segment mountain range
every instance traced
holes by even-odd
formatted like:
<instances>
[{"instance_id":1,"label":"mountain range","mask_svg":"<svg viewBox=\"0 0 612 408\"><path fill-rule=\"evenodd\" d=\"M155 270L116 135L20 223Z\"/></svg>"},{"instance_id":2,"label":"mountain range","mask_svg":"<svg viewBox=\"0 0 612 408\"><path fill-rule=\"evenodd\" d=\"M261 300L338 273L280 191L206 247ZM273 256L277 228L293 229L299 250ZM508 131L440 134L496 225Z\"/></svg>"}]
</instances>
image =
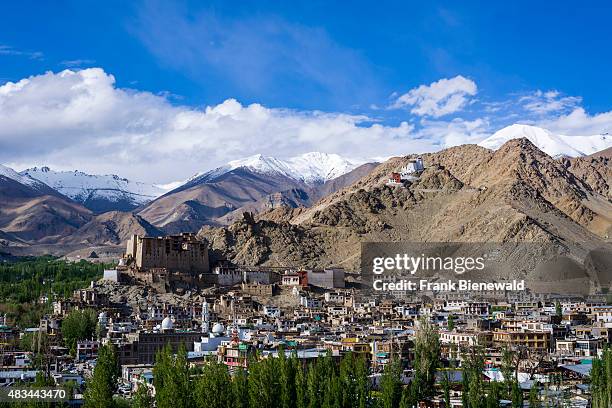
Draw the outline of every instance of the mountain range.
<instances>
[{"instance_id":1,"label":"mountain range","mask_svg":"<svg viewBox=\"0 0 612 408\"><path fill-rule=\"evenodd\" d=\"M216 257L229 259L239 264L312 267L341 266L351 270L359 270L362 242L469 242L474 243L499 242L509 243L532 242L549 244L576 259L583 259L595 250L610 254L612 226L612 201L604 196L597 186L611 183L600 173L591 173L589 182L571 171L576 163L589 163L594 157L573 158L570 164L547 155L526 138L511 139L494 151L475 145L464 145L422 155L426 168L417 180L406 186L390 186L386 183L390 172L400 169L417 156L396 157L384 162L355 183L323 198L308 208L279 208L255 215L247 214L230 225L219 227L204 226L199 233L200 237L209 241ZM525 279L557 285L559 276L554 268L547 272L534 268L538 261L533 257L522 257L510 253L521 272L517 275L495 277L507 279ZM602 275L592 276L583 271L580 276L570 277L570 288L574 278L583 282L595 281L605 287L612 281L611 270L604 268ZM469 279L485 279L477 275Z\"/></svg>"},{"instance_id":2,"label":"mountain range","mask_svg":"<svg viewBox=\"0 0 612 408\"><path fill-rule=\"evenodd\" d=\"M526 138L537 147L544 152L554 158L565 157L580 157L590 155L603 150L612 146L612 136L608 134L604 134L585 136L568 136L555 134L545 129L535 126L519 124L513 124L498 131L488 138L479 143L480 146L490 149L496 150L510 140L521 138Z\"/></svg>"},{"instance_id":3,"label":"mountain range","mask_svg":"<svg viewBox=\"0 0 612 408\"><path fill-rule=\"evenodd\" d=\"M47 167L33 167L18 173L23 177L39 181L49 186L65 196L70 198L96 213L101 213L114 210L129 211L156 198L167 191L155 185L146 183L132 181L115 175L93 175L78 171L55 171Z\"/></svg>"},{"instance_id":4,"label":"mountain range","mask_svg":"<svg viewBox=\"0 0 612 408\"><path fill-rule=\"evenodd\" d=\"M96 176L77 171L61 172L42 167L17 172L0 165L0 245L24 252L38 246L60 253L69 248L120 244L132 233L154 235L198 230L222 256L239 261L271 264L303 257L301 263L322 265L331 263L354 266L359 243L364 240L534 239L579 240L595 247L609 239L612 209L610 135L580 136L560 136L534 126L514 125L499 131L478 145L465 145L422 155L427 168L420 180L406 189L392 189L384 185L389 173L397 170L415 156L396 157L381 163L347 159L334 154L310 153L287 159L256 155L195 175L174 190L166 191L159 186L127 180L117 176Z\"/></svg>"}]
</instances>

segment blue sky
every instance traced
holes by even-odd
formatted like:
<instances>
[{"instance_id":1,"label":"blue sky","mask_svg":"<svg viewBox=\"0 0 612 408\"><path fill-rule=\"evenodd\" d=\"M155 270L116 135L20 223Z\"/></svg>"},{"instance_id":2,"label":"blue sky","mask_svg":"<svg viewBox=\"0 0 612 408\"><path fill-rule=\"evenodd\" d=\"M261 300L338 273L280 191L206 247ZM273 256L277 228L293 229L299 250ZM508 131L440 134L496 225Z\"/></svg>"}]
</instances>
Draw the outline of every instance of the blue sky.
<instances>
[{"instance_id":1,"label":"blue sky","mask_svg":"<svg viewBox=\"0 0 612 408\"><path fill-rule=\"evenodd\" d=\"M85 166L91 171L122 172L142 179L150 159L159 160L161 179L181 178L240 156L257 153L289 155L317 149L354 156L382 156L414 150L429 150L463 142L474 142L513 122L531 123L571 135L612 131L610 68L612 64L612 5L608 2L589 2L578 7L570 2L390 2L132 2L17 2L0 5L0 87L32 76L28 89L11 90L10 102L0 100L0 151L0 161L18 168L40 163L63 167ZM95 75L76 75L92 98L78 109L80 121L73 120L75 111L52 110L49 105L73 108L82 100L58 77L65 68L76 72L96 67ZM95 153L108 146L105 164L91 162L88 150L74 145L91 141L96 145ZM143 142L152 146L145 154L122 151L122 146ZM49 124L32 126L26 114L14 119L15 111L49 118ZM153 145L183 145L175 154L155 152ZM308 132L313 127L338 129L319 137ZM353 143L377 144L381 149L344 148ZM123 123L108 112L128 112ZM184 168L175 171L173 162L186 158ZM58 140L52 150L40 146ZM223 150L217 146L220 140L228 143ZM228 119L222 123L210 115ZM268 123L260 129L253 123ZM7 122L2 122L3 105Z\"/></svg>"}]
</instances>

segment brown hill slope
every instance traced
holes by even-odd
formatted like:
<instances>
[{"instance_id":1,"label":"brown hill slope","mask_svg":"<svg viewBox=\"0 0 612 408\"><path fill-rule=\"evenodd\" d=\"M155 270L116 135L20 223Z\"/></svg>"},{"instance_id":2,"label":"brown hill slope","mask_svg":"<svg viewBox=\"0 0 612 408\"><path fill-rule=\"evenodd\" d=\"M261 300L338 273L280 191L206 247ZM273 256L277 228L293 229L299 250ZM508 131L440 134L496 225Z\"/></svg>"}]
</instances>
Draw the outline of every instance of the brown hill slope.
<instances>
[{"instance_id":1,"label":"brown hill slope","mask_svg":"<svg viewBox=\"0 0 612 408\"><path fill-rule=\"evenodd\" d=\"M577 177L590 187L590 189L600 194L610 200L612 200L612 148L610 148L589 156L570 159L561 159L562 164Z\"/></svg>"},{"instance_id":2,"label":"brown hill slope","mask_svg":"<svg viewBox=\"0 0 612 408\"><path fill-rule=\"evenodd\" d=\"M202 225L225 225L241 218L242 213L246 211L256 213L264 212L282 206L298 207L311 205L321 198L353 183L371 171L377 165L369 163L362 165L348 173L322 184L312 186L279 174L261 174L245 168L238 168L213 179L204 178L200 181L196 180L153 201L138 213L152 224L169 232L197 231Z\"/></svg>"},{"instance_id":3,"label":"brown hill slope","mask_svg":"<svg viewBox=\"0 0 612 408\"><path fill-rule=\"evenodd\" d=\"M44 243L54 241L61 237L71 234L88 220L91 215L90 211L49 188L35 188L20 183L12 179L0 176L0 229L23 241Z\"/></svg>"},{"instance_id":4,"label":"brown hill slope","mask_svg":"<svg viewBox=\"0 0 612 408\"><path fill-rule=\"evenodd\" d=\"M69 236L62 239L60 243L72 245L82 244L89 245L117 245L122 244L129 239L131 235L136 234L143 236L161 236L163 233L136 214L117 211L111 211L96 216Z\"/></svg>"},{"instance_id":5,"label":"brown hill slope","mask_svg":"<svg viewBox=\"0 0 612 408\"><path fill-rule=\"evenodd\" d=\"M612 212L612 206L597 201L599 207L593 206L593 200L602 198L590 192L587 186L562 165L540 151L525 138L508 142L495 153L477 146L466 145L423 156L427 167L420 179L407 188L389 187L384 184L389 172L399 169L410 157L390 159L354 184L324 198L313 207L296 212L286 212L282 218L277 210L274 218L263 214L258 221L249 216L225 228L205 228L200 232L220 254L241 263L318 266L333 264L357 270L361 241L404 241L517 242L528 241L553 243L581 256L603 244L597 225L605 212Z\"/></svg>"}]
</instances>

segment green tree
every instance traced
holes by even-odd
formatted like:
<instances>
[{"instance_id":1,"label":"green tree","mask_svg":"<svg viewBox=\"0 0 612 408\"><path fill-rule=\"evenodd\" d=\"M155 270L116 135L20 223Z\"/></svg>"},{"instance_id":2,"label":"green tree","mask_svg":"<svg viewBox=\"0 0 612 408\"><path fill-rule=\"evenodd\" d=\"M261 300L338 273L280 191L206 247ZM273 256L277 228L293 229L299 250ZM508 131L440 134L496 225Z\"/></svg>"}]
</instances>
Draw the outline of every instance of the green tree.
<instances>
[{"instance_id":1,"label":"green tree","mask_svg":"<svg viewBox=\"0 0 612 408\"><path fill-rule=\"evenodd\" d=\"M355 406L359 408L366 408L370 400L370 381L368 375L368 370L365 359L362 357L358 357L355 361L355 381L356 389L355 387L356 402Z\"/></svg>"},{"instance_id":2,"label":"green tree","mask_svg":"<svg viewBox=\"0 0 612 408\"><path fill-rule=\"evenodd\" d=\"M118 364L115 352L112 345L108 344L99 349L95 367L91 378L87 383L87 388L84 397L86 408L110 408L116 406L113 399L118 373Z\"/></svg>"},{"instance_id":3,"label":"green tree","mask_svg":"<svg viewBox=\"0 0 612 408\"><path fill-rule=\"evenodd\" d=\"M211 408L232 408L234 405L234 396L232 392L227 392L228 385L230 385L231 381L226 365L215 361L209 361L203 368L201 375L199 376L195 385L195 401L197 406Z\"/></svg>"},{"instance_id":4,"label":"green tree","mask_svg":"<svg viewBox=\"0 0 612 408\"><path fill-rule=\"evenodd\" d=\"M534 383L531 388L529 394L529 408L542 408L541 400L540 400L538 388L537 383L534 382Z\"/></svg>"},{"instance_id":5,"label":"green tree","mask_svg":"<svg viewBox=\"0 0 612 408\"><path fill-rule=\"evenodd\" d=\"M307 386L307 390L308 408L319 408L322 404L321 394L320 379L318 372L319 370L318 368L320 365L318 361L311 364L308 368L306 380Z\"/></svg>"},{"instance_id":6,"label":"green tree","mask_svg":"<svg viewBox=\"0 0 612 408\"><path fill-rule=\"evenodd\" d=\"M290 408L295 407L296 403L295 374L295 365L293 361L297 359L294 354L288 360L282 347L279 350L280 381L281 393L281 408Z\"/></svg>"},{"instance_id":7,"label":"green tree","mask_svg":"<svg viewBox=\"0 0 612 408\"><path fill-rule=\"evenodd\" d=\"M253 408L269 408L279 406L280 401L279 367L277 358L272 358L260 359L256 357L249 366L249 382L248 380L250 406Z\"/></svg>"},{"instance_id":8,"label":"green tree","mask_svg":"<svg viewBox=\"0 0 612 408\"><path fill-rule=\"evenodd\" d=\"M138 388L134 396L132 404L132 408L148 408L153 406L153 397L149 391L149 387L144 382L143 384L139 384Z\"/></svg>"},{"instance_id":9,"label":"green tree","mask_svg":"<svg viewBox=\"0 0 612 408\"><path fill-rule=\"evenodd\" d=\"M555 313L557 317L562 318L563 314L562 307L559 301L556 301L555 306Z\"/></svg>"},{"instance_id":10,"label":"green tree","mask_svg":"<svg viewBox=\"0 0 612 408\"><path fill-rule=\"evenodd\" d=\"M157 353L155 365L153 369L153 381L155 388L155 399L157 408L189 408L193 406L192 392L189 380L189 371L187 361L187 354L184 346L179 347L178 353L175 356L171 347L168 343L164 348Z\"/></svg>"},{"instance_id":11,"label":"green tree","mask_svg":"<svg viewBox=\"0 0 612 408\"><path fill-rule=\"evenodd\" d=\"M234 399L234 408L249 408L249 397L248 380L248 376L246 370L239 370L234 376L232 383L232 387Z\"/></svg>"},{"instance_id":12,"label":"green tree","mask_svg":"<svg viewBox=\"0 0 612 408\"><path fill-rule=\"evenodd\" d=\"M486 408L500 408L500 401L501 397L500 392L500 384L496 381L491 381L489 388L489 392L486 399Z\"/></svg>"},{"instance_id":13,"label":"green tree","mask_svg":"<svg viewBox=\"0 0 612 408\"><path fill-rule=\"evenodd\" d=\"M502 359L501 372L503 376L504 382L504 390L503 394L505 397L510 398L511 389L513 381L516 377L515 373L516 367L514 361L515 355L513 351L508 348L504 348L502 351Z\"/></svg>"},{"instance_id":14,"label":"green tree","mask_svg":"<svg viewBox=\"0 0 612 408\"><path fill-rule=\"evenodd\" d=\"M449 371L445 370L442 376L442 385L441 383L443 390L443 398L445 402L445 407L450 407L451 391L451 381Z\"/></svg>"},{"instance_id":15,"label":"green tree","mask_svg":"<svg viewBox=\"0 0 612 408\"><path fill-rule=\"evenodd\" d=\"M309 406L308 401L308 397L307 382L305 372L303 367L297 362L295 381L296 391L296 408L306 408Z\"/></svg>"},{"instance_id":16,"label":"green tree","mask_svg":"<svg viewBox=\"0 0 612 408\"><path fill-rule=\"evenodd\" d=\"M481 350L478 348L474 348L470 350L470 354L464 358L465 363L464 376L467 376L468 388L467 392L464 391L464 394L467 394L467 399L470 408L483 408L486 402L483 398L484 392L484 385L482 377L482 373L484 368L484 357Z\"/></svg>"},{"instance_id":17,"label":"green tree","mask_svg":"<svg viewBox=\"0 0 612 408\"><path fill-rule=\"evenodd\" d=\"M469 380L470 378L467 366L466 368L465 366L462 372L462 389L461 394L462 406L465 408L471 408L470 403L469 396L470 382Z\"/></svg>"},{"instance_id":18,"label":"green tree","mask_svg":"<svg viewBox=\"0 0 612 408\"><path fill-rule=\"evenodd\" d=\"M380 399L382 408L394 408L399 405L402 395L402 387L401 374L402 372L400 360L395 360L386 365L381 379L380 386L381 392Z\"/></svg>"},{"instance_id":19,"label":"green tree","mask_svg":"<svg viewBox=\"0 0 612 408\"><path fill-rule=\"evenodd\" d=\"M83 340L93 338L97 323L97 315L94 309L88 309L84 310L74 310L67 315L62 322L61 331L65 346L70 350L71 355L76 355L76 345L79 340Z\"/></svg>"},{"instance_id":20,"label":"green tree","mask_svg":"<svg viewBox=\"0 0 612 408\"><path fill-rule=\"evenodd\" d=\"M515 378L513 381L512 379L511 390L511 396L510 394L512 404L512 408L522 408L523 406L523 393L520 387L519 383Z\"/></svg>"},{"instance_id":21,"label":"green tree","mask_svg":"<svg viewBox=\"0 0 612 408\"><path fill-rule=\"evenodd\" d=\"M454 321L455 319L453 315L452 314L448 316L447 322L447 326L449 331L453 331L455 327L455 323Z\"/></svg>"},{"instance_id":22,"label":"green tree","mask_svg":"<svg viewBox=\"0 0 612 408\"><path fill-rule=\"evenodd\" d=\"M415 408L418 404L418 395L417 397L418 391L416 383L412 383L405 387L404 387L402 391L402 395L399 406L401 408Z\"/></svg>"},{"instance_id":23,"label":"green tree","mask_svg":"<svg viewBox=\"0 0 612 408\"><path fill-rule=\"evenodd\" d=\"M419 399L432 397L434 393L435 375L439 364L440 348L439 336L437 331L430 321L423 317L420 320L419 328L416 333L415 338L415 357L414 361L415 377L419 379Z\"/></svg>"},{"instance_id":24,"label":"green tree","mask_svg":"<svg viewBox=\"0 0 612 408\"><path fill-rule=\"evenodd\" d=\"M601 358L597 358L593 360L590 377L591 383L592 407L597 408L609 407L609 404L612 403L612 352L608 347L604 352Z\"/></svg>"}]
</instances>

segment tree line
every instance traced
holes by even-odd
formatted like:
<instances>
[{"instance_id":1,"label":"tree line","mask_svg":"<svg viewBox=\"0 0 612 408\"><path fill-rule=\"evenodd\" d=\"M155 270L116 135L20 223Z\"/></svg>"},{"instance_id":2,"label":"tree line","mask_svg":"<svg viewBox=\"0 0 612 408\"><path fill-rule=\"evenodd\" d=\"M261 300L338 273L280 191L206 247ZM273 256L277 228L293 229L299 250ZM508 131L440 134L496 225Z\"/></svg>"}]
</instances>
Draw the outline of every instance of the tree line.
<instances>
[{"instance_id":1,"label":"tree line","mask_svg":"<svg viewBox=\"0 0 612 408\"><path fill-rule=\"evenodd\" d=\"M67 298L71 296L74 290L85 287L93 280L99 280L102 276L105 265L82 260L78 262L69 262L49 256L40 257L26 257L6 262L0 262L0 298L3 302L0 306L0 313L7 313L9 319L13 319L18 327L26 327L32 325L37 325L40 318L47 310L45 305L37 304L38 299L43 295Z\"/></svg>"},{"instance_id":2,"label":"tree line","mask_svg":"<svg viewBox=\"0 0 612 408\"><path fill-rule=\"evenodd\" d=\"M609 408L612 404L612 349L607 348L601 359L599 358L593 360L591 372L591 382L592 408Z\"/></svg>"}]
</instances>

